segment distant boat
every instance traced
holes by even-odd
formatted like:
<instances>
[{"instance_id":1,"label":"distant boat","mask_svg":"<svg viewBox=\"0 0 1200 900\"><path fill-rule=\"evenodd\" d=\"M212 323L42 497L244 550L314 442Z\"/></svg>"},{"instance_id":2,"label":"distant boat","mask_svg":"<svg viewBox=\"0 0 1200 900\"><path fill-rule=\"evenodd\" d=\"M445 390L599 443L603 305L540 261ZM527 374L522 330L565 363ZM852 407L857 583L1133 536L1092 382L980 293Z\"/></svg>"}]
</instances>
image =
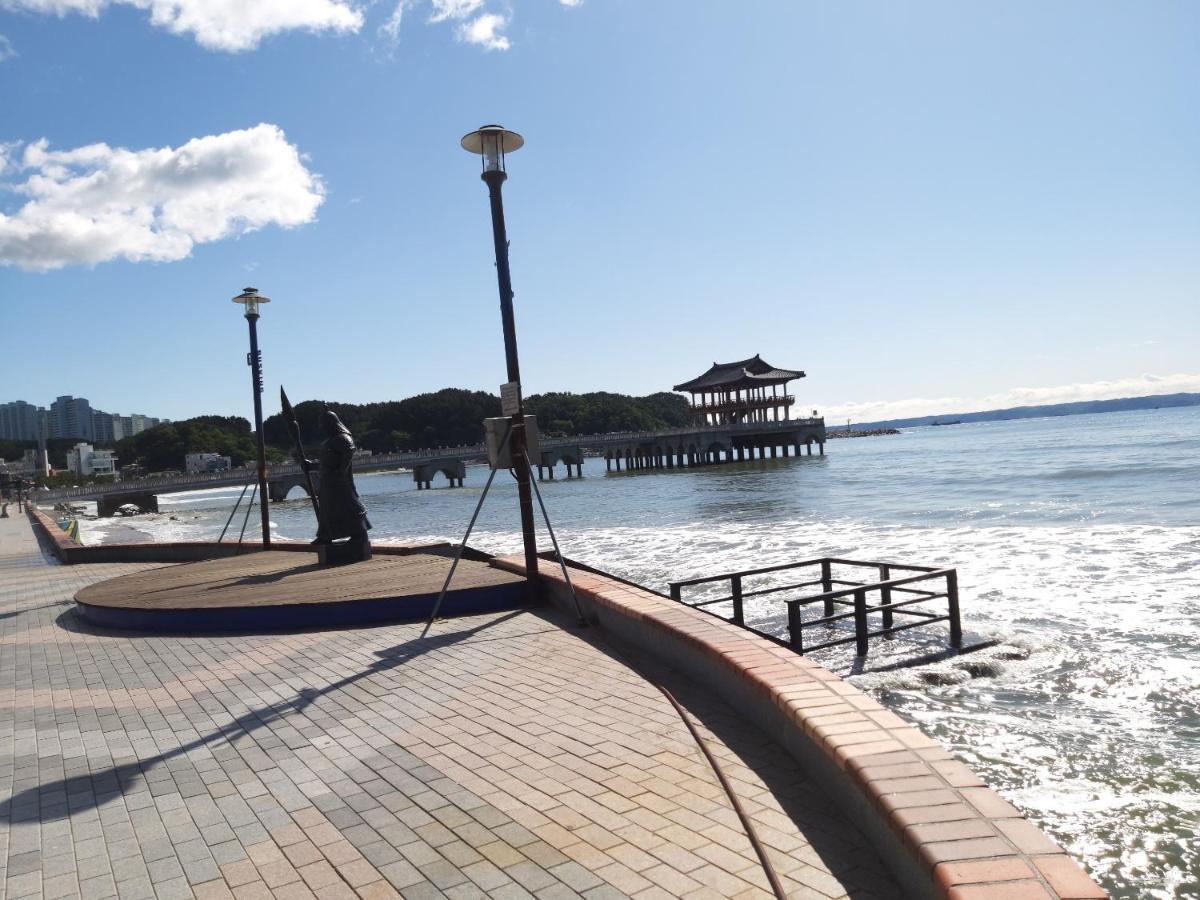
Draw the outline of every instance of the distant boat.
<instances>
[{"instance_id":1,"label":"distant boat","mask_svg":"<svg viewBox=\"0 0 1200 900\"><path fill-rule=\"evenodd\" d=\"M931 422L931 426L954 425L959 425L963 424L962 420L956 420L952 421L944 422L938 421Z\"/></svg>"}]
</instances>

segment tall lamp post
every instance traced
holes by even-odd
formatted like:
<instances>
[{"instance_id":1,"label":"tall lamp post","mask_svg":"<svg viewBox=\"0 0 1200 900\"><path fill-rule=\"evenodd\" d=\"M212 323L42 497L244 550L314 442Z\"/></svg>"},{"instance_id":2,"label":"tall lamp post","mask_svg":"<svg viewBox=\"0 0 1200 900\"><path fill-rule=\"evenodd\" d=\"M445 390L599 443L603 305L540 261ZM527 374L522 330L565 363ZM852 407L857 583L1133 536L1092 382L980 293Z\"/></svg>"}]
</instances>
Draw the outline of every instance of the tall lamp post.
<instances>
[{"instance_id":1,"label":"tall lamp post","mask_svg":"<svg viewBox=\"0 0 1200 900\"><path fill-rule=\"evenodd\" d=\"M233 302L244 305L244 314L249 326L250 351L247 357L247 363L252 369L252 387L254 406L254 420L257 442L257 464L258 486L261 514L262 542L264 549L269 549L271 542L267 490L265 443L263 431L262 402L261 396L263 391L262 360L257 337L257 321L259 317L259 304L270 302L270 298L259 294L256 288L246 287L241 294L233 298Z\"/></svg>"},{"instance_id":2,"label":"tall lamp post","mask_svg":"<svg viewBox=\"0 0 1200 900\"><path fill-rule=\"evenodd\" d=\"M516 475L527 578L532 581L538 576L538 562L529 469L526 463L526 441L518 356L507 240L502 201L502 184L506 180L505 155L521 148L524 142L521 136L498 125L486 125L462 138L461 147L482 157L482 180L488 184L508 381L515 388L516 408L512 414L510 444Z\"/></svg>"}]
</instances>

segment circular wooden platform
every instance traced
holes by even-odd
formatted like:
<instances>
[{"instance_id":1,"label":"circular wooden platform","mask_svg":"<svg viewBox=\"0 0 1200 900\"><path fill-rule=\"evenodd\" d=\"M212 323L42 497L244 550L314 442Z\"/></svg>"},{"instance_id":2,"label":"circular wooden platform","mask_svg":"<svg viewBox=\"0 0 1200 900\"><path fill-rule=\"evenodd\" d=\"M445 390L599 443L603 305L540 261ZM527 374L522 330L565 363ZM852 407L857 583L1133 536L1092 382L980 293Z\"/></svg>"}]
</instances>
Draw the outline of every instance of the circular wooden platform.
<instances>
[{"instance_id":1,"label":"circular wooden platform","mask_svg":"<svg viewBox=\"0 0 1200 900\"><path fill-rule=\"evenodd\" d=\"M85 587L75 595L79 613L87 622L108 627L190 632L301 629L364 625L426 618L432 609L452 561L451 556L425 552L396 555L378 554L368 561L335 567L320 567L314 553L267 551L228 558L178 564L122 576ZM440 614L448 616L518 607L526 601L525 578L464 557L459 564Z\"/></svg>"}]
</instances>

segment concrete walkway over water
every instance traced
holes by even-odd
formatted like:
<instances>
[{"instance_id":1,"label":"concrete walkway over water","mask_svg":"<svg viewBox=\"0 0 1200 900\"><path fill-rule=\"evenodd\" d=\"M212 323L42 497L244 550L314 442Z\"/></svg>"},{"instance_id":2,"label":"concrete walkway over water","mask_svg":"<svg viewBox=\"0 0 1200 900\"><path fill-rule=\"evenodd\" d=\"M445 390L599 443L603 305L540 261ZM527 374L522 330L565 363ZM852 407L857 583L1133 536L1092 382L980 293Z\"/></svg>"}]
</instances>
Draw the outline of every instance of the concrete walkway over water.
<instances>
[{"instance_id":1,"label":"concrete walkway over water","mask_svg":"<svg viewBox=\"0 0 1200 900\"><path fill-rule=\"evenodd\" d=\"M99 632L76 620L69 598L84 585L158 564L56 565L43 556L24 517L0 521L0 900L22 897L473 897L768 897L767 880L735 813L677 712L657 689L610 652L600 631L577 629L545 610L450 619L421 642L417 625L276 635L171 637ZM730 778L792 897L897 897L872 850L783 751L726 706L667 672L653 670L687 707Z\"/></svg>"}]
</instances>

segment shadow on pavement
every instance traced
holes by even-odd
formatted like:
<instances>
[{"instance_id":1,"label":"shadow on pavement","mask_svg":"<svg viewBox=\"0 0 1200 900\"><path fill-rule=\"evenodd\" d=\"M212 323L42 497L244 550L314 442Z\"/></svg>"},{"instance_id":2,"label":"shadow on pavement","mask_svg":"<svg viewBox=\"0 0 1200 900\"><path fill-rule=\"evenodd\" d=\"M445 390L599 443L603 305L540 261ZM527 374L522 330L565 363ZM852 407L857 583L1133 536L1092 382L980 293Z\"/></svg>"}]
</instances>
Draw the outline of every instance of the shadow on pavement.
<instances>
[{"instance_id":1,"label":"shadow on pavement","mask_svg":"<svg viewBox=\"0 0 1200 900\"><path fill-rule=\"evenodd\" d=\"M318 698L335 692L377 673L389 671L427 653L452 646L495 626L525 614L525 610L516 610L467 630L415 639L375 652L379 659L364 670L317 689L301 689L294 698L246 713L219 729L167 752L110 768L28 788L0 803L0 821L12 824L53 821L66 818L79 811L99 807L130 790L153 767L205 745L253 733L271 722L302 711Z\"/></svg>"}]
</instances>

